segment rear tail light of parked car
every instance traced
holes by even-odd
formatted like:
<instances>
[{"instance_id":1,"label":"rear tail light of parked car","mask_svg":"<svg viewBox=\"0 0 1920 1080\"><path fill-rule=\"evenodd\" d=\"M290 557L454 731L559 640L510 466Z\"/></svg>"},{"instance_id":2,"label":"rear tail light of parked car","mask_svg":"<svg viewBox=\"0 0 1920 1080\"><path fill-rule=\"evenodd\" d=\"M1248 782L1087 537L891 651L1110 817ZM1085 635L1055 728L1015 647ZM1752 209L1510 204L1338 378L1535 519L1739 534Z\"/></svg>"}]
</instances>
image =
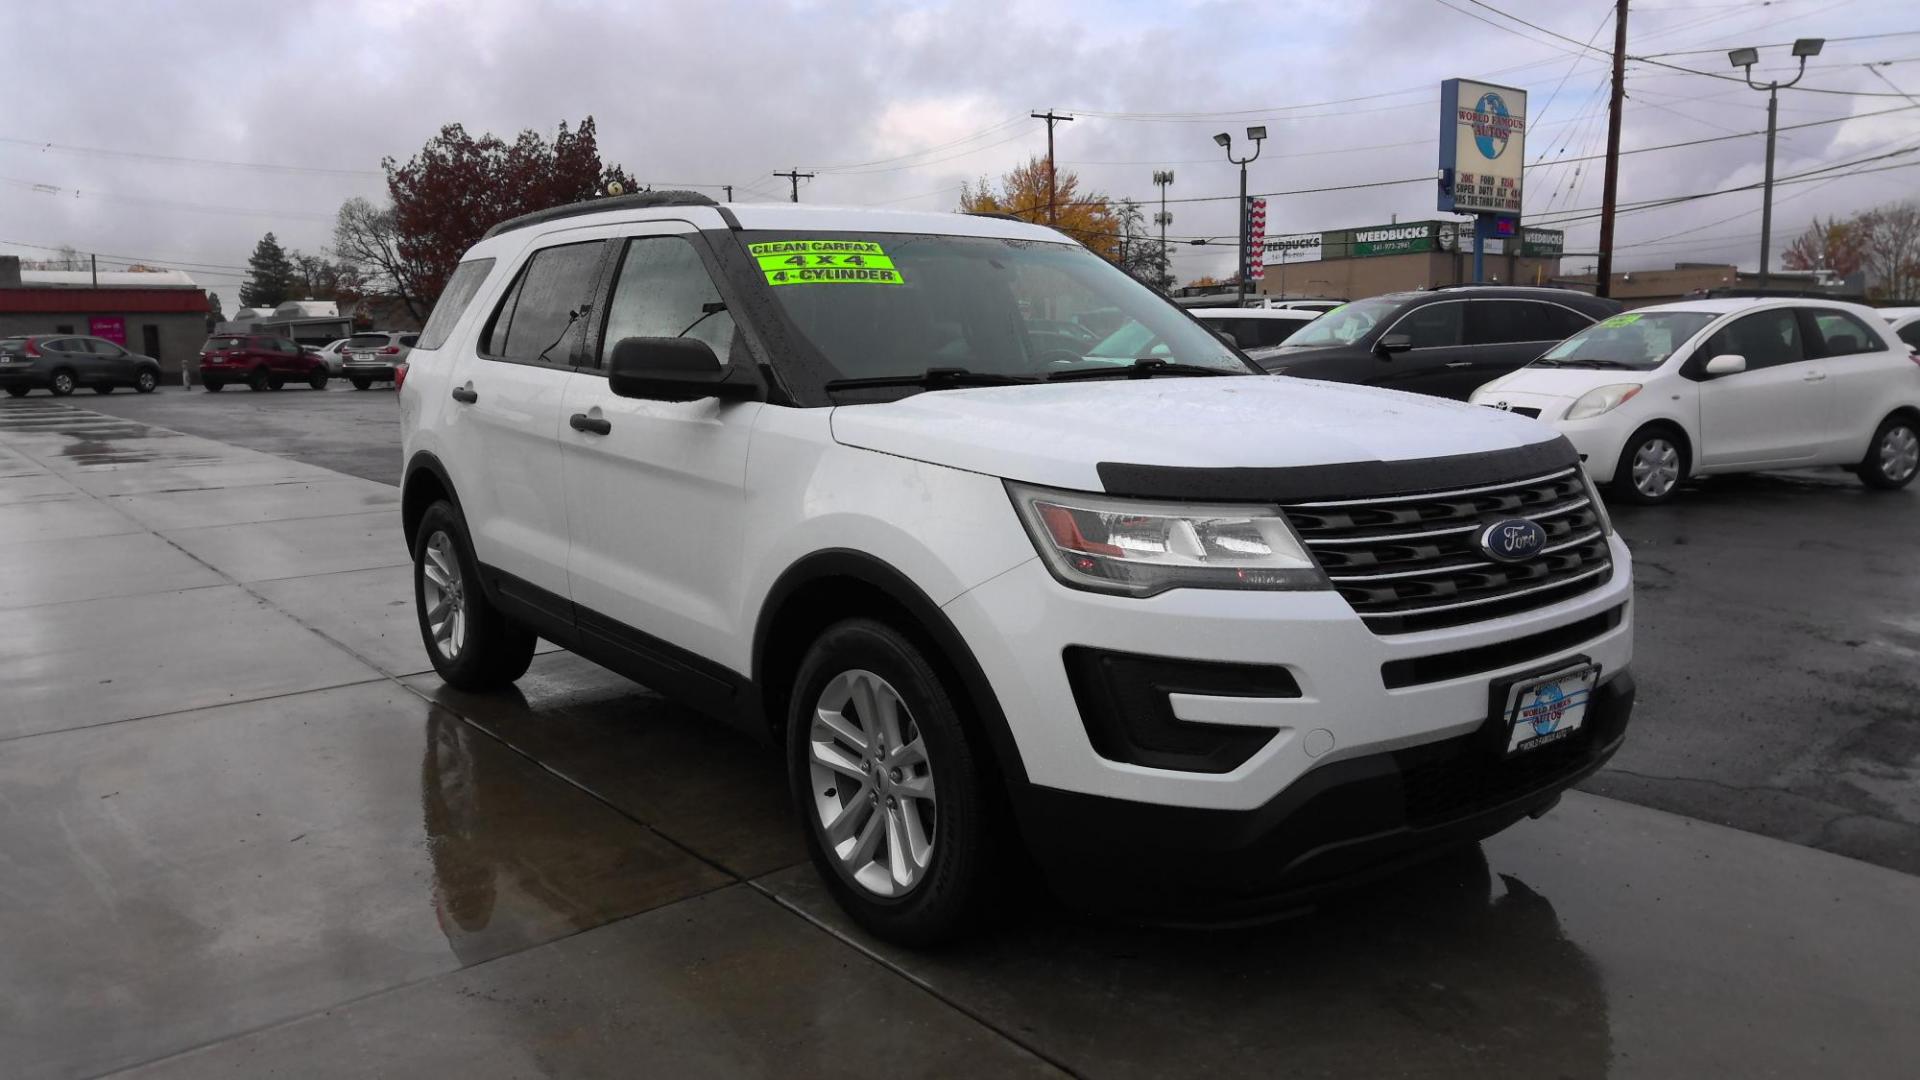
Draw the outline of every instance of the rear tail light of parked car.
<instances>
[{"instance_id":1,"label":"rear tail light of parked car","mask_svg":"<svg viewBox=\"0 0 1920 1080\"><path fill-rule=\"evenodd\" d=\"M37 357L41 355L40 351L35 340L30 337L24 340L23 355L30 357Z\"/></svg>"},{"instance_id":2,"label":"rear tail light of parked car","mask_svg":"<svg viewBox=\"0 0 1920 1080\"><path fill-rule=\"evenodd\" d=\"M409 365L403 364L396 367L394 378L394 384L396 392L403 388L409 369Z\"/></svg>"}]
</instances>

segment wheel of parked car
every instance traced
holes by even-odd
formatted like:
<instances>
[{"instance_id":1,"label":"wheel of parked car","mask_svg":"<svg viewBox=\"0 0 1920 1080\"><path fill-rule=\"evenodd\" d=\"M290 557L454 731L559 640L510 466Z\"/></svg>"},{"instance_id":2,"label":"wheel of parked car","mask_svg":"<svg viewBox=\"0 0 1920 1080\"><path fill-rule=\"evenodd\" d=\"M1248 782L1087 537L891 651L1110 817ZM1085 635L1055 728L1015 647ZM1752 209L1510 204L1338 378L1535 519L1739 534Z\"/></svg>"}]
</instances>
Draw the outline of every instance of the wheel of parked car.
<instances>
[{"instance_id":1,"label":"wheel of parked car","mask_svg":"<svg viewBox=\"0 0 1920 1080\"><path fill-rule=\"evenodd\" d=\"M954 936L975 917L988 884L988 822L978 749L962 724L956 697L919 647L908 637L885 623L860 617L835 624L818 638L799 667L788 712L788 768L797 810L803 819L811 856L839 902L871 932L894 941L921 945Z\"/></svg>"},{"instance_id":2,"label":"wheel of parked car","mask_svg":"<svg viewBox=\"0 0 1920 1080\"><path fill-rule=\"evenodd\" d=\"M1905 487L1920 471L1920 427L1911 416L1902 415L1887 418L1874 434L1865 458L1855 470L1868 487L1881 490L1895 490Z\"/></svg>"},{"instance_id":3,"label":"wheel of parked car","mask_svg":"<svg viewBox=\"0 0 1920 1080\"><path fill-rule=\"evenodd\" d=\"M1617 466L1612 486L1617 495L1627 501L1644 504L1664 503L1673 497L1686 470L1686 457L1681 438L1674 430L1663 425L1649 425L1638 430L1628 439Z\"/></svg>"},{"instance_id":4,"label":"wheel of parked car","mask_svg":"<svg viewBox=\"0 0 1920 1080\"><path fill-rule=\"evenodd\" d=\"M427 509L414 539L414 586L417 614L423 642L432 665L445 681L462 690L486 690L504 687L526 673L536 644L535 634L495 609L484 594L464 524L450 503L441 500Z\"/></svg>"},{"instance_id":5,"label":"wheel of parked car","mask_svg":"<svg viewBox=\"0 0 1920 1080\"><path fill-rule=\"evenodd\" d=\"M353 377L349 380L356 390L364 391L369 389L371 385L371 380L363 377Z\"/></svg>"},{"instance_id":6,"label":"wheel of parked car","mask_svg":"<svg viewBox=\"0 0 1920 1080\"><path fill-rule=\"evenodd\" d=\"M202 385L207 392L218 392L223 389L224 383L219 380L205 380Z\"/></svg>"},{"instance_id":7,"label":"wheel of parked car","mask_svg":"<svg viewBox=\"0 0 1920 1080\"><path fill-rule=\"evenodd\" d=\"M271 390L276 391L283 389L286 384L285 378L278 376L271 376L268 380L268 385Z\"/></svg>"},{"instance_id":8,"label":"wheel of parked car","mask_svg":"<svg viewBox=\"0 0 1920 1080\"><path fill-rule=\"evenodd\" d=\"M55 396L67 396L75 392L77 385L73 372L62 370L53 373L49 386L50 392Z\"/></svg>"},{"instance_id":9,"label":"wheel of parked car","mask_svg":"<svg viewBox=\"0 0 1920 1080\"><path fill-rule=\"evenodd\" d=\"M312 390L325 390L329 380L329 371L322 365L310 373L307 383Z\"/></svg>"},{"instance_id":10,"label":"wheel of parked car","mask_svg":"<svg viewBox=\"0 0 1920 1080\"><path fill-rule=\"evenodd\" d=\"M17 398L26 396L30 391L29 387L14 386L12 387L7 387L6 390L9 396Z\"/></svg>"},{"instance_id":11,"label":"wheel of parked car","mask_svg":"<svg viewBox=\"0 0 1920 1080\"><path fill-rule=\"evenodd\" d=\"M152 393L158 386L158 375L151 369L143 369L135 375L134 386L137 393L145 394Z\"/></svg>"},{"instance_id":12,"label":"wheel of parked car","mask_svg":"<svg viewBox=\"0 0 1920 1080\"><path fill-rule=\"evenodd\" d=\"M247 379L249 389L257 392L264 391L269 387L269 376L263 368L250 373Z\"/></svg>"},{"instance_id":13,"label":"wheel of parked car","mask_svg":"<svg viewBox=\"0 0 1920 1080\"><path fill-rule=\"evenodd\" d=\"M98 384L92 387L94 393L105 396L112 393L115 388L112 384Z\"/></svg>"}]
</instances>

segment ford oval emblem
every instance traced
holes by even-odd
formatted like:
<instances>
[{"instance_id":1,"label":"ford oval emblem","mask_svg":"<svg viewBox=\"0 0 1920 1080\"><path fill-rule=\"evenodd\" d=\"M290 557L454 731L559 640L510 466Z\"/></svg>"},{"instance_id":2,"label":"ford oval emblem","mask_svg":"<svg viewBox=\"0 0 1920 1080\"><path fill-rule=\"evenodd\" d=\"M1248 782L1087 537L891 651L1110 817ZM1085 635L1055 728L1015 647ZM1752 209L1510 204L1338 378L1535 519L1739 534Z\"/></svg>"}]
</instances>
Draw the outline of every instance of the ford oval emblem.
<instances>
[{"instance_id":1,"label":"ford oval emblem","mask_svg":"<svg viewBox=\"0 0 1920 1080\"><path fill-rule=\"evenodd\" d=\"M1484 527L1477 537L1478 547L1489 557L1499 562L1512 563L1520 562L1536 556L1546 545L1546 532L1541 526L1531 520L1516 518L1498 521Z\"/></svg>"}]
</instances>

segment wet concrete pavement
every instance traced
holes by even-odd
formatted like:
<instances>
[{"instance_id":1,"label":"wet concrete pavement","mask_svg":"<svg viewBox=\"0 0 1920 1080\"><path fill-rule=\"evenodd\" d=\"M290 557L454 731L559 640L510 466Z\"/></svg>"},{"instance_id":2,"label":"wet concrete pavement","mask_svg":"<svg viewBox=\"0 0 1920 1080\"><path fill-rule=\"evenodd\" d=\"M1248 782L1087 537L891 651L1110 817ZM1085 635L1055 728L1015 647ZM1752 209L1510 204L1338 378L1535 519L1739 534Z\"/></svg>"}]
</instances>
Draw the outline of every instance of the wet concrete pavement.
<instances>
[{"instance_id":1,"label":"wet concrete pavement","mask_svg":"<svg viewBox=\"0 0 1920 1080\"><path fill-rule=\"evenodd\" d=\"M1919 1058L1920 878L1766 837L1585 794L1468 852L1276 926L1186 932L1110 925L1036 903L966 947L921 955L876 945L850 928L817 887L782 798L779 765L763 749L565 653L548 651L511 694L453 693L429 673L414 630L391 491L296 461L32 398L0 406L0 607L0 1074L30 1076L473 1075L1200 1075L1204 1074L1911 1075ZM1843 597L1787 580L1774 601L1716 594L1730 615L1644 593L1641 678L1651 700L1628 748L1668 747L1633 770L1766 769L1805 746L1853 771L1806 778L1804 798L1901 814L1898 703L1840 693L1850 678L1870 683L1905 640L1890 621L1861 634L1855 669L1794 653L1790 627L1835 634L1846 609L1873 612L1905 595L1897 565L1857 550L1842 557L1876 580ZM1803 703L1828 734L1794 739L1795 717L1750 707L1758 749L1736 754L1689 730L1716 697L1707 670L1669 690L1658 662L1737 657L1746 650L1783 669L1751 692ZM1784 576L1777 508L1715 504L1743 538L1713 551L1716 570ZM1699 548L1697 528L1666 533L1622 522L1668 540L1641 550ZM1753 501L1779 503L1802 481L1765 481ZM1887 512L1816 485L1808 497Z\"/></svg>"}]
</instances>

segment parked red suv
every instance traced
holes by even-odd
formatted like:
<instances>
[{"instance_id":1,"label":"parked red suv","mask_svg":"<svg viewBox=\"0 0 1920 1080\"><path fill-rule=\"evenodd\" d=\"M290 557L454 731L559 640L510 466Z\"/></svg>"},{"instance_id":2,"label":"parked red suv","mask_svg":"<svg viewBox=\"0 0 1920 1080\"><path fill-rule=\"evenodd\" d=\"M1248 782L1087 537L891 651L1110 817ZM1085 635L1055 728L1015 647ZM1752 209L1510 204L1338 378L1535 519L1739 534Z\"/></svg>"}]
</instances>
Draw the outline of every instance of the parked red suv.
<instances>
[{"instance_id":1,"label":"parked red suv","mask_svg":"<svg viewBox=\"0 0 1920 1080\"><path fill-rule=\"evenodd\" d=\"M326 388L330 373L328 364L320 354L289 339L270 335L217 335L208 339L202 348L199 359L201 380L206 390L216 393L227 384L244 382L254 391L279 390L289 381L304 382L315 390Z\"/></svg>"}]
</instances>

